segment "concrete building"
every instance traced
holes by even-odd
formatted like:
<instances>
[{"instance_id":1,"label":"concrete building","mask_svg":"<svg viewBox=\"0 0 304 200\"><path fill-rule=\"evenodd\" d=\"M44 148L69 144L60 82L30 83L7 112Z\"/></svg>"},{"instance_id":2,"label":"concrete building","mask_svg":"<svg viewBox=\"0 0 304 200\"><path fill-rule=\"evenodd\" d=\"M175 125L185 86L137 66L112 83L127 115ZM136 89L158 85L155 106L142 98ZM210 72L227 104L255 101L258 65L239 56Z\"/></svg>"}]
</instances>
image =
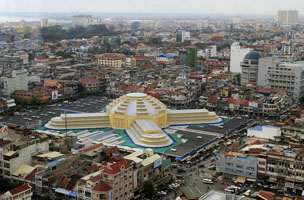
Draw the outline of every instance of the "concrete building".
<instances>
[{"instance_id":1,"label":"concrete building","mask_svg":"<svg viewBox=\"0 0 304 200\"><path fill-rule=\"evenodd\" d=\"M278 22L284 25L288 25L297 24L298 22L298 11L296 10L279 10L277 14L277 22Z\"/></svg>"},{"instance_id":2,"label":"concrete building","mask_svg":"<svg viewBox=\"0 0 304 200\"><path fill-rule=\"evenodd\" d=\"M126 57L124 54L106 53L107 54L102 54L96 55L97 60L97 64L103 66L118 68L120 68L125 65L125 61Z\"/></svg>"},{"instance_id":3,"label":"concrete building","mask_svg":"<svg viewBox=\"0 0 304 200\"><path fill-rule=\"evenodd\" d=\"M128 155L123 158L133 165L133 172L134 182L133 187L135 191L141 191L145 183L150 182L155 183L157 182L162 178L165 176L163 164L165 163L165 159L164 159L159 155L154 153L152 149L146 149L144 150L140 150Z\"/></svg>"},{"instance_id":4,"label":"concrete building","mask_svg":"<svg viewBox=\"0 0 304 200\"><path fill-rule=\"evenodd\" d=\"M291 61L285 60L269 57L265 58L260 58L258 68L258 85L263 87L275 89L285 90L289 95L293 97L294 101L299 102L300 98L304 96L304 62L300 61Z\"/></svg>"},{"instance_id":5,"label":"concrete building","mask_svg":"<svg viewBox=\"0 0 304 200\"><path fill-rule=\"evenodd\" d=\"M191 39L190 32L188 32L183 30L181 31L180 31L176 33L176 42L178 42L183 43L186 39L189 40Z\"/></svg>"},{"instance_id":6,"label":"concrete building","mask_svg":"<svg viewBox=\"0 0 304 200\"><path fill-rule=\"evenodd\" d=\"M4 80L4 90L5 94L9 95L13 93L14 91L19 90L28 90L28 75L26 70L14 70L12 73L11 77L6 77Z\"/></svg>"},{"instance_id":7,"label":"concrete building","mask_svg":"<svg viewBox=\"0 0 304 200\"><path fill-rule=\"evenodd\" d=\"M126 160L121 160L115 163L107 163L109 162L104 163L104 169L94 173L81 178L77 186L78 199L95 200L128 200L133 198L133 166L129 164Z\"/></svg>"},{"instance_id":8,"label":"concrete building","mask_svg":"<svg viewBox=\"0 0 304 200\"><path fill-rule=\"evenodd\" d=\"M213 46L209 46L206 52L206 57L208 58L212 58L217 57L217 46L215 45L211 45Z\"/></svg>"},{"instance_id":9,"label":"concrete building","mask_svg":"<svg viewBox=\"0 0 304 200\"><path fill-rule=\"evenodd\" d=\"M75 15L77 16L73 16L72 19L72 23L75 25L81 25L86 26L90 25L93 21L93 19L91 15Z\"/></svg>"},{"instance_id":10,"label":"concrete building","mask_svg":"<svg viewBox=\"0 0 304 200\"><path fill-rule=\"evenodd\" d=\"M253 51L252 51L246 55L244 59L241 63L242 74L241 75L241 85L251 84L255 84L257 83L258 71L258 61L261 56L257 52Z\"/></svg>"},{"instance_id":11,"label":"concrete building","mask_svg":"<svg viewBox=\"0 0 304 200\"><path fill-rule=\"evenodd\" d=\"M25 164L32 165L32 157L40 152L44 152L49 150L49 144L47 136L43 135L31 135L22 137L22 138L13 142L10 139L0 140L0 174L6 178L11 179L14 172L18 169L20 165Z\"/></svg>"},{"instance_id":12,"label":"concrete building","mask_svg":"<svg viewBox=\"0 0 304 200\"><path fill-rule=\"evenodd\" d=\"M235 152L227 152L229 153L222 154L218 153L216 157L216 171L224 174L224 177L228 178L237 179L237 181L241 182L242 181L246 182L245 181L244 177L255 180L257 179L257 174L258 158L256 157L249 156L241 153Z\"/></svg>"},{"instance_id":13,"label":"concrete building","mask_svg":"<svg viewBox=\"0 0 304 200\"><path fill-rule=\"evenodd\" d=\"M33 192L31 191L32 187L28 184L24 184L24 185L17 187L8 191L4 194L0 196L0 199L3 200L31 200L33 195Z\"/></svg>"},{"instance_id":14,"label":"concrete building","mask_svg":"<svg viewBox=\"0 0 304 200\"><path fill-rule=\"evenodd\" d=\"M49 26L49 22L48 19L41 19L41 27L48 27Z\"/></svg>"},{"instance_id":15,"label":"concrete building","mask_svg":"<svg viewBox=\"0 0 304 200\"><path fill-rule=\"evenodd\" d=\"M275 140L275 137L280 137L281 135L281 131L279 127L267 126L256 126L252 128L250 128L248 129L247 136L249 137L253 137L267 139Z\"/></svg>"},{"instance_id":16,"label":"concrete building","mask_svg":"<svg viewBox=\"0 0 304 200\"><path fill-rule=\"evenodd\" d=\"M280 189L290 193L295 193L300 196L304 189L303 185L304 177L303 179L304 169L304 159L303 161L304 154L301 152L294 151L290 149L286 146L276 146L269 151L260 153L259 156L258 173L259 179L264 180Z\"/></svg>"},{"instance_id":17,"label":"concrete building","mask_svg":"<svg viewBox=\"0 0 304 200\"><path fill-rule=\"evenodd\" d=\"M230 71L232 72L239 73L243 72L241 70L241 64L240 64L248 53L253 50L250 48L242 48L238 42L234 42L231 46L230 64Z\"/></svg>"},{"instance_id":18,"label":"concrete building","mask_svg":"<svg viewBox=\"0 0 304 200\"><path fill-rule=\"evenodd\" d=\"M192 67L196 67L197 65L197 47L193 46L191 46L187 48L187 55L186 62L187 66Z\"/></svg>"},{"instance_id":19,"label":"concrete building","mask_svg":"<svg viewBox=\"0 0 304 200\"><path fill-rule=\"evenodd\" d=\"M242 22L242 18L240 16L236 16L232 18L232 23L235 24L241 24Z\"/></svg>"},{"instance_id":20,"label":"concrete building","mask_svg":"<svg viewBox=\"0 0 304 200\"><path fill-rule=\"evenodd\" d=\"M179 53L179 64L182 65L186 65L187 63L187 51L183 50L180 50Z\"/></svg>"}]
</instances>

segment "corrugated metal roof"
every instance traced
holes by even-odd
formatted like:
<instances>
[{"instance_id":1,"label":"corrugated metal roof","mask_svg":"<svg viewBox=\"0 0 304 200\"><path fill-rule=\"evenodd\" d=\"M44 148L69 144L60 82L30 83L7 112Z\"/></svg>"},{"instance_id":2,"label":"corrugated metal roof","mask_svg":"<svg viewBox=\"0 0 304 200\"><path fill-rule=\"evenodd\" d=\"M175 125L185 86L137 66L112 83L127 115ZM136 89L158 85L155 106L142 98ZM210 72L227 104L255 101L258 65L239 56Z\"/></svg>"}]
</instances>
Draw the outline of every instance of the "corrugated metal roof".
<instances>
[{"instance_id":1,"label":"corrugated metal roof","mask_svg":"<svg viewBox=\"0 0 304 200\"><path fill-rule=\"evenodd\" d=\"M31 166L25 164L21 164L23 165L20 165L18 169L13 173L14 176L18 176L24 174L28 174L32 172L35 168Z\"/></svg>"}]
</instances>

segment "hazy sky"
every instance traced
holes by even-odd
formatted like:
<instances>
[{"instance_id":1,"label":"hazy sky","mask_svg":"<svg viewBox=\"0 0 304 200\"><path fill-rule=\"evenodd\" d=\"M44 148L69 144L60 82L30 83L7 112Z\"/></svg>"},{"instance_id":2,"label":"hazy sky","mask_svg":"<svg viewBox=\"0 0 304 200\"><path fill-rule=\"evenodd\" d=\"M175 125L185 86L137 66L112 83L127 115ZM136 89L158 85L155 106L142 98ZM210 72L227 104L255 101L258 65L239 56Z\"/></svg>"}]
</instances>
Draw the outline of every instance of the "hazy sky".
<instances>
[{"instance_id":1,"label":"hazy sky","mask_svg":"<svg viewBox=\"0 0 304 200\"><path fill-rule=\"evenodd\" d=\"M143 13L147 12L152 13L199 13L206 14L210 13L235 14L275 14L280 9L299 9L300 14L304 14L304 0L0 0L0 11L9 11L13 12L18 11L29 11L52 12L88 12L127 13Z\"/></svg>"}]
</instances>

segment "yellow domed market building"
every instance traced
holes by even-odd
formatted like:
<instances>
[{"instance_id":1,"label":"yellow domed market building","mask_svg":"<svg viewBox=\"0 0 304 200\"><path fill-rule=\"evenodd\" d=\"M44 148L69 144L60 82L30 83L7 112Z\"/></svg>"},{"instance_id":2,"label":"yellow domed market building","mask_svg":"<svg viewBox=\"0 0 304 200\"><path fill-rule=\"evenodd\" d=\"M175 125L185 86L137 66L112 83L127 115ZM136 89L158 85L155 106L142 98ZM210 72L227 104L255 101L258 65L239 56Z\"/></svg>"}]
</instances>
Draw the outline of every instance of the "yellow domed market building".
<instances>
[{"instance_id":1,"label":"yellow domed market building","mask_svg":"<svg viewBox=\"0 0 304 200\"><path fill-rule=\"evenodd\" d=\"M172 110L168 109L166 105L161 102L157 99L144 93L129 93L111 102L106 108L106 112L92 113L63 114L59 117L52 118L45 126L46 128L58 130L77 129L85 129L111 127L115 129L124 129L135 144L144 147L161 147L170 146L174 141L166 134L161 129L172 125L195 124L209 124L218 123L222 121L216 114L205 109Z\"/></svg>"}]
</instances>

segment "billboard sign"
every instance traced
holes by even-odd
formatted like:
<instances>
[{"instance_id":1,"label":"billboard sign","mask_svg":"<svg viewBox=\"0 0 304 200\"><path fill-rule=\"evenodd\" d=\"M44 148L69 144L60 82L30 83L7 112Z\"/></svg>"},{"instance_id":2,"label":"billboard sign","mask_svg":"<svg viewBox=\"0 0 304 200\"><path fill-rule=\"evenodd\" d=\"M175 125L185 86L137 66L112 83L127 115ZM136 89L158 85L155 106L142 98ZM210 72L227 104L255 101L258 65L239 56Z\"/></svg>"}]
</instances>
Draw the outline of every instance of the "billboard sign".
<instances>
[{"instance_id":1,"label":"billboard sign","mask_svg":"<svg viewBox=\"0 0 304 200\"><path fill-rule=\"evenodd\" d=\"M160 158L154 161L154 168L159 167L161 164L162 166L162 158Z\"/></svg>"},{"instance_id":2,"label":"billboard sign","mask_svg":"<svg viewBox=\"0 0 304 200\"><path fill-rule=\"evenodd\" d=\"M55 90L53 91L52 92L52 100L54 100L58 99L58 92L59 91Z\"/></svg>"}]
</instances>

